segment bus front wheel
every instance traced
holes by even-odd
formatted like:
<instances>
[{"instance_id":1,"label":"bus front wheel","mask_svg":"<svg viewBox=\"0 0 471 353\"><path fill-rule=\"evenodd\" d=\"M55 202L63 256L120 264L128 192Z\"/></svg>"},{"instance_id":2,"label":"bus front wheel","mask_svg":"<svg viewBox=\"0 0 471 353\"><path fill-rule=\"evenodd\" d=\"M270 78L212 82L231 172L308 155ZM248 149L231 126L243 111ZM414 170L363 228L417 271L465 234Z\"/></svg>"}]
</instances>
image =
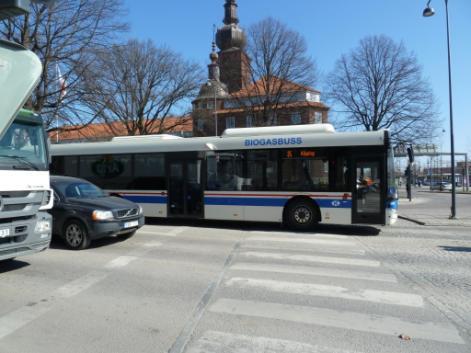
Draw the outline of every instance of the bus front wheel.
<instances>
[{"instance_id":1,"label":"bus front wheel","mask_svg":"<svg viewBox=\"0 0 471 353\"><path fill-rule=\"evenodd\" d=\"M288 227L292 229L299 230L309 230L320 221L319 217L319 213L311 200L305 199L297 199L299 200L294 200L288 204L286 211L286 219Z\"/></svg>"}]
</instances>

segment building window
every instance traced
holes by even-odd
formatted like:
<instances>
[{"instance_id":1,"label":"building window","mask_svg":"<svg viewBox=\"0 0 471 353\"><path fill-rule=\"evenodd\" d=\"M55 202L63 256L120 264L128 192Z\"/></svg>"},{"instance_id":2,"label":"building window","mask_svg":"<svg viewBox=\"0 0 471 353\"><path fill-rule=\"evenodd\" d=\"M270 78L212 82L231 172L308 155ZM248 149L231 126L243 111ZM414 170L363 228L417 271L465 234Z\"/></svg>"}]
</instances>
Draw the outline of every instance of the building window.
<instances>
[{"instance_id":1,"label":"building window","mask_svg":"<svg viewBox=\"0 0 471 353\"><path fill-rule=\"evenodd\" d=\"M301 124L302 121L301 114L300 112L293 112L295 113L291 113L291 124L295 125L300 124Z\"/></svg>"},{"instance_id":2,"label":"building window","mask_svg":"<svg viewBox=\"0 0 471 353\"><path fill-rule=\"evenodd\" d=\"M204 103L201 103L201 108L203 109L207 109L208 106L206 102L202 102Z\"/></svg>"},{"instance_id":3,"label":"building window","mask_svg":"<svg viewBox=\"0 0 471 353\"><path fill-rule=\"evenodd\" d=\"M322 123L322 112L315 112L314 115L314 122L315 124L319 124Z\"/></svg>"},{"instance_id":4,"label":"building window","mask_svg":"<svg viewBox=\"0 0 471 353\"><path fill-rule=\"evenodd\" d=\"M235 128L236 124L235 117L226 117L226 129L233 128Z\"/></svg>"},{"instance_id":5,"label":"building window","mask_svg":"<svg viewBox=\"0 0 471 353\"><path fill-rule=\"evenodd\" d=\"M253 117L251 115L247 115L246 118L246 127L252 127L253 125Z\"/></svg>"},{"instance_id":6,"label":"building window","mask_svg":"<svg viewBox=\"0 0 471 353\"><path fill-rule=\"evenodd\" d=\"M198 121L197 119L197 126L198 130L202 131L203 129L204 131L204 121L203 119L199 119Z\"/></svg>"}]
</instances>

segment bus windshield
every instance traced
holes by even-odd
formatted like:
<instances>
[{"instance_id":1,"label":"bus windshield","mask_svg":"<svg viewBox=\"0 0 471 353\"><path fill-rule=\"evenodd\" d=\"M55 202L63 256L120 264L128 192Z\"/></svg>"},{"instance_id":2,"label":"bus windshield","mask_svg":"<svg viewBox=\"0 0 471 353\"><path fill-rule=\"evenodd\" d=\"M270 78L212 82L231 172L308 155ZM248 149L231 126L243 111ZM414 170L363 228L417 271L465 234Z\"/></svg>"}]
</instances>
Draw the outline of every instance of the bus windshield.
<instances>
[{"instance_id":1,"label":"bus windshield","mask_svg":"<svg viewBox=\"0 0 471 353\"><path fill-rule=\"evenodd\" d=\"M36 124L26 123L15 121L12 124L0 140L0 170L48 170L48 161L44 133L42 125Z\"/></svg>"}]
</instances>

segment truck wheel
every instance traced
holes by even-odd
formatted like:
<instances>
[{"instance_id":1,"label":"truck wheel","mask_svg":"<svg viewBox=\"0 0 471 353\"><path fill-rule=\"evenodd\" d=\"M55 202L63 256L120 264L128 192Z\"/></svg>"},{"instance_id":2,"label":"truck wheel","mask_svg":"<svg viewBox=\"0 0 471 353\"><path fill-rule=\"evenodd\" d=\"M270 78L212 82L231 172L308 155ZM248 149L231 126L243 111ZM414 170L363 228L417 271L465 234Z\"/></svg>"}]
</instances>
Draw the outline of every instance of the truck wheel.
<instances>
[{"instance_id":1,"label":"truck wheel","mask_svg":"<svg viewBox=\"0 0 471 353\"><path fill-rule=\"evenodd\" d=\"M71 220L66 223L64 230L64 239L66 244L70 249L77 250L85 249L90 246L91 241L86 228L82 222L77 220Z\"/></svg>"},{"instance_id":2,"label":"truck wheel","mask_svg":"<svg viewBox=\"0 0 471 353\"><path fill-rule=\"evenodd\" d=\"M290 228L297 230L309 230L316 224L320 221L317 209L314 206L312 202L308 200L303 199L301 200L297 200L293 202L288 205L286 214L287 218L287 223Z\"/></svg>"}]
</instances>

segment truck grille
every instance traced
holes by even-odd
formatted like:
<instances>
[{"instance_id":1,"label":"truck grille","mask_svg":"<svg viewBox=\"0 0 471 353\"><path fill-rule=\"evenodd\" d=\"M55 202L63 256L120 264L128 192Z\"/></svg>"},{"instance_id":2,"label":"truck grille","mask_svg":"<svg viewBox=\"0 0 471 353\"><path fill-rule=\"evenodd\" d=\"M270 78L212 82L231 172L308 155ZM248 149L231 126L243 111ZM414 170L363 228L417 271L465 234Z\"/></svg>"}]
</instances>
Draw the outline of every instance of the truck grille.
<instances>
[{"instance_id":1,"label":"truck grille","mask_svg":"<svg viewBox=\"0 0 471 353\"><path fill-rule=\"evenodd\" d=\"M139 211L137 208L132 208L134 209L129 209L121 210L117 211L116 214L117 218L126 218L130 217L137 216Z\"/></svg>"},{"instance_id":2,"label":"truck grille","mask_svg":"<svg viewBox=\"0 0 471 353\"><path fill-rule=\"evenodd\" d=\"M11 192L1 191L0 194L0 221L7 219L22 217L34 216L41 206L44 196L44 191L9 191Z\"/></svg>"}]
</instances>

